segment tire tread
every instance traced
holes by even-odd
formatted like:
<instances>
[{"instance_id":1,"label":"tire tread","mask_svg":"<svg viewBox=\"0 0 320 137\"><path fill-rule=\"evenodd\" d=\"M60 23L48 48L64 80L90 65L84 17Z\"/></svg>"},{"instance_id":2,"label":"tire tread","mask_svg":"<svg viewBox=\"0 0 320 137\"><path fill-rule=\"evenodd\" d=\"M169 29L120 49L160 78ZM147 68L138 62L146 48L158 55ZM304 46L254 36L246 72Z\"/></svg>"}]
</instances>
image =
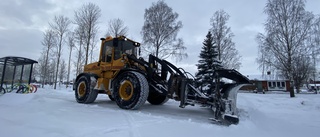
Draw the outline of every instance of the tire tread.
<instances>
[{"instance_id":1,"label":"tire tread","mask_svg":"<svg viewBox=\"0 0 320 137\"><path fill-rule=\"evenodd\" d=\"M148 97L149 91L149 86L147 80L144 75L140 74L142 73L135 72L131 72L138 78L140 85L140 91L141 91L139 100L136 104L132 109L137 109L141 107L146 101Z\"/></svg>"}]
</instances>

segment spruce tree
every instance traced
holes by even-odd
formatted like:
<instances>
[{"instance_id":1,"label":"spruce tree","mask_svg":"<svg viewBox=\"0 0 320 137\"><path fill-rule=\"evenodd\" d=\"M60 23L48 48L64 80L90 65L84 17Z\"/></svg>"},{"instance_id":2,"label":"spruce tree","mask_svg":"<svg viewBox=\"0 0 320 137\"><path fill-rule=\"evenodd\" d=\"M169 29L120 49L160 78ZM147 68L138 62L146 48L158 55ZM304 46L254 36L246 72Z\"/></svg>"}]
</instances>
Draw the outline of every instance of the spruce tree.
<instances>
[{"instance_id":1,"label":"spruce tree","mask_svg":"<svg viewBox=\"0 0 320 137\"><path fill-rule=\"evenodd\" d=\"M196 84L197 88L200 88L202 92L209 94L211 94L212 90L213 92L215 87L214 78L214 71L217 69L221 68L221 63L222 62L218 61L218 50L216 44L214 44L213 37L210 30L206 36L206 39L204 40L202 49L200 53L200 58L197 65L198 68L198 72L196 74Z\"/></svg>"}]
</instances>

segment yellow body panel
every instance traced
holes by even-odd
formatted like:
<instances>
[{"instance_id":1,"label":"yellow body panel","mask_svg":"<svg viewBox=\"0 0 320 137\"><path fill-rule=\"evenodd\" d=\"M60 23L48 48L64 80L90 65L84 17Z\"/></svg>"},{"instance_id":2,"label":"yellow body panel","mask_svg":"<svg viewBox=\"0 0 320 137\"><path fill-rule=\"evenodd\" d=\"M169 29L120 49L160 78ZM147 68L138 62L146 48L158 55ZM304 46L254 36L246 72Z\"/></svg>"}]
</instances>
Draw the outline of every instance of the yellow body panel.
<instances>
[{"instance_id":1,"label":"yellow body panel","mask_svg":"<svg viewBox=\"0 0 320 137\"><path fill-rule=\"evenodd\" d=\"M87 73L93 73L99 75L100 70L100 66L98 66L98 62L93 62L95 63L88 64L84 66L84 72Z\"/></svg>"},{"instance_id":2,"label":"yellow body panel","mask_svg":"<svg viewBox=\"0 0 320 137\"><path fill-rule=\"evenodd\" d=\"M84 66L84 73L88 73L95 74L98 76L97 83L94 89L96 89L110 95L111 93L110 85L112 80L117 76L121 69L125 68L125 65L131 63L128 63L128 59L125 54L121 54L120 52L115 52L115 47L117 46L112 45L113 47L109 49L105 50L106 46L104 44L113 40L113 38L109 36L105 39L102 39L100 50L100 52L99 61ZM117 39L135 42L131 40L121 36ZM110 55L111 52L112 58L108 61L110 62L104 60L110 59L108 55ZM119 59L114 59L115 56L119 57L117 58ZM138 43L134 43L139 46L140 44Z\"/></svg>"}]
</instances>

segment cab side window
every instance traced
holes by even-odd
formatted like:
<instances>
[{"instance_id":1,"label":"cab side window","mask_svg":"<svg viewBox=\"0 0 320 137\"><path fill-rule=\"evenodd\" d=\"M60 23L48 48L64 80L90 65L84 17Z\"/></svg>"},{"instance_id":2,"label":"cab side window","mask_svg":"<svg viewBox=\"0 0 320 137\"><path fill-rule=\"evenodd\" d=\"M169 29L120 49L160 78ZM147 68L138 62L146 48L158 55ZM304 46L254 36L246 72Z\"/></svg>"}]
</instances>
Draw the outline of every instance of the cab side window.
<instances>
[{"instance_id":1,"label":"cab side window","mask_svg":"<svg viewBox=\"0 0 320 137\"><path fill-rule=\"evenodd\" d=\"M116 47L114 53L114 60L120 59L122 54L121 48L120 50L119 47Z\"/></svg>"},{"instance_id":2,"label":"cab side window","mask_svg":"<svg viewBox=\"0 0 320 137\"><path fill-rule=\"evenodd\" d=\"M103 46L101 58L102 63L103 62L111 62L112 58L113 43L113 41L108 41L104 43Z\"/></svg>"},{"instance_id":3,"label":"cab side window","mask_svg":"<svg viewBox=\"0 0 320 137\"><path fill-rule=\"evenodd\" d=\"M112 58L112 47L110 46L106 46L106 50L105 55L106 53L106 57L105 61L107 62L111 62Z\"/></svg>"},{"instance_id":4,"label":"cab side window","mask_svg":"<svg viewBox=\"0 0 320 137\"><path fill-rule=\"evenodd\" d=\"M105 45L103 49L102 60L102 62L111 62L112 56L112 47L111 46Z\"/></svg>"}]
</instances>

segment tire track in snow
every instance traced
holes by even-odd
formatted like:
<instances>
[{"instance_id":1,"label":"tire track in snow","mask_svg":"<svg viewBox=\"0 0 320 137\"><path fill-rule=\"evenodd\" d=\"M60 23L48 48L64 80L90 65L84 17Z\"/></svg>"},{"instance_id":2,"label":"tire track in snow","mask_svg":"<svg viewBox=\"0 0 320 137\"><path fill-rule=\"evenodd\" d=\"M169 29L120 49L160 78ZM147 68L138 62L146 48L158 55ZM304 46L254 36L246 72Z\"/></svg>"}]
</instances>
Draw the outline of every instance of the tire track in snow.
<instances>
[{"instance_id":1,"label":"tire track in snow","mask_svg":"<svg viewBox=\"0 0 320 137\"><path fill-rule=\"evenodd\" d=\"M127 121L129 128L129 133L130 137L141 137L141 134L138 128L139 126L137 122L135 121L134 117L133 117L129 114L125 113L127 112L122 112L122 113L124 116L126 121Z\"/></svg>"},{"instance_id":2,"label":"tire track in snow","mask_svg":"<svg viewBox=\"0 0 320 137\"><path fill-rule=\"evenodd\" d=\"M160 117L156 117L149 115L145 115L147 114L133 112L129 110L121 110L117 111L120 112L123 116L125 123L112 127L113 128L104 129L104 134L111 134L121 132L127 132L129 137L141 137L142 135L139 129L139 128L147 126L155 125L156 124L160 124L165 122L169 122L170 120ZM141 120L137 120L136 118L137 116L146 117L150 116L150 118L145 119Z\"/></svg>"}]
</instances>

